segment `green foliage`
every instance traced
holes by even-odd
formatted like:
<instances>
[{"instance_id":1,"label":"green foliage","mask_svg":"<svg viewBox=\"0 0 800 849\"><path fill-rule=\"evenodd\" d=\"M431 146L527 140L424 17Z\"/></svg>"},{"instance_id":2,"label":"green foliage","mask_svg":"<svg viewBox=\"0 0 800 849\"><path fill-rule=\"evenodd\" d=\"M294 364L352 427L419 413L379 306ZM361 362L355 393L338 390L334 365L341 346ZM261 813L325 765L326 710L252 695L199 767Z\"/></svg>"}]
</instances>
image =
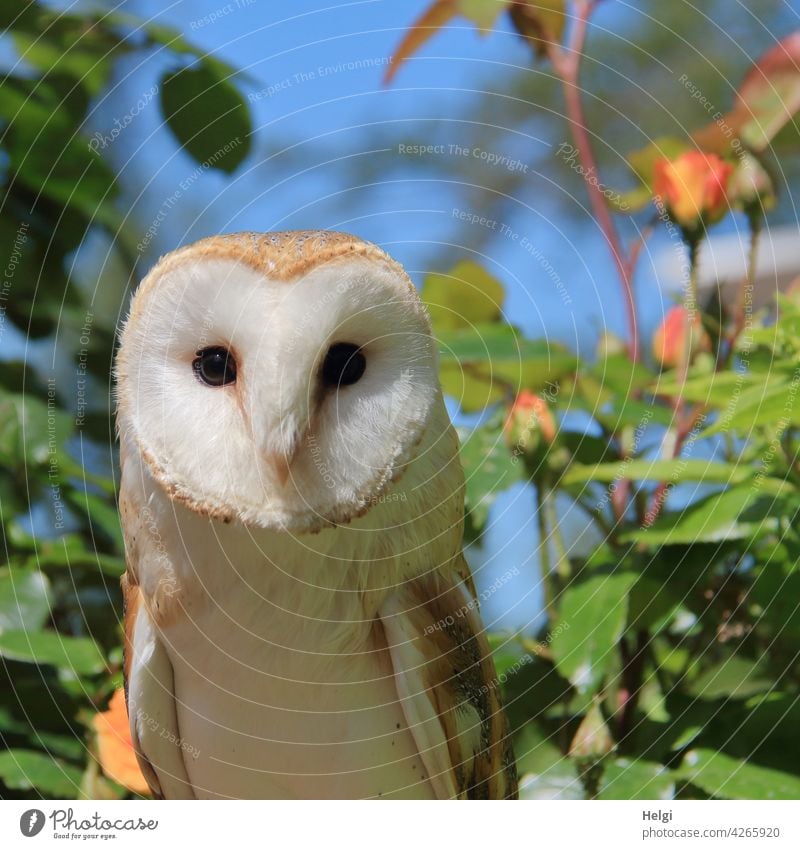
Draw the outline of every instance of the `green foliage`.
<instances>
[{"instance_id":1,"label":"green foliage","mask_svg":"<svg viewBox=\"0 0 800 849\"><path fill-rule=\"evenodd\" d=\"M497 413L463 436L462 457L469 481L467 498L478 533L487 521L488 505L513 482L528 478L538 487L561 489L596 521L605 541L588 561L566 555L566 564L543 561L553 603L537 649L523 636L498 640L498 664L513 672L502 676L515 725L526 796L574 798L586 776L567 752L585 712L599 699L615 742L614 751L600 760L601 775L592 792L602 798L797 798L800 769L782 754L793 746L791 724L785 720L770 728L765 711L776 714L772 700L794 707L800 686L796 649L800 628L798 538L793 526L800 507L799 434L796 425L800 336L795 331L800 303L783 298L775 321L766 315L732 354L733 371L690 372L686 399L697 403L695 426L674 459L654 459L646 445L671 443L679 424L672 409L670 376L642 363L625 376L612 366L581 362L573 374L559 377L576 391L552 393L549 400L555 411L583 410L603 434L599 440L562 427L537 463L513 464L518 454L503 435L504 415ZM534 737L549 741L546 764L526 755ZM537 662L521 665L510 647L536 652ZM753 413L752 393L759 391L771 414ZM559 539L558 519L545 527L547 535ZM636 415L627 412L632 394L637 398ZM613 493L624 493L624 513ZM678 486L687 497L674 498Z\"/></svg>"}]
</instances>

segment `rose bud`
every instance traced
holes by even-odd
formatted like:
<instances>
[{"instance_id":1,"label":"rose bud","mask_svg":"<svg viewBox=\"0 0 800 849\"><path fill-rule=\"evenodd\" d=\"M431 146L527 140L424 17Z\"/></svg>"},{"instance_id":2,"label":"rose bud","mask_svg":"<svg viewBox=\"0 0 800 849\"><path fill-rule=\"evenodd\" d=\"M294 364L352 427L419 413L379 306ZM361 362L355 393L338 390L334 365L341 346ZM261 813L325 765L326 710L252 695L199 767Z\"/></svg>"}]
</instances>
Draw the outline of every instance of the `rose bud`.
<instances>
[{"instance_id":1,"label":"rose bud","mask_svg":"<svg viewBox=\"0 0 800 849\"><path fill-rule=\"evenodd\" d=\"M687 331L691 332L689 355L689 360L701 351L710 350L710 340L702 324L699 314L695 313L690 326L687 320L687 312L683 306L675 306L669 310L664 320L654 334L652 344L653 355L663 368L672 368L678 366L683 360L685 356L686 336Z\"/></svg>"},{"instance_id":2,"label":"rose bud","mask_svg":"<svg viewBox=\"0 0 800 849\"><path fill-rule=\"evenodd\" d=\"M516 398L510 410L504 426L504 432L507 443L515 454L531 455L541 443L550 444L554 441L556 434L556 422L546 400L524 388Z\"/></svg>"},{"instance_id":3,"label":"rose bud","mask_svg":"<svg viewBox=\"0 0 800 849\"><path fill-rule=\"evenodd\" d=\"M720 220L728 210L727 185L734 167L715 154L708 154L698 151L687 151L673 160L662 158L656 161L654 167L654 192L662 198L670 217L679 225L688 230L696 229L701 224L710 225Z\"/></svg>"}]
</instances>

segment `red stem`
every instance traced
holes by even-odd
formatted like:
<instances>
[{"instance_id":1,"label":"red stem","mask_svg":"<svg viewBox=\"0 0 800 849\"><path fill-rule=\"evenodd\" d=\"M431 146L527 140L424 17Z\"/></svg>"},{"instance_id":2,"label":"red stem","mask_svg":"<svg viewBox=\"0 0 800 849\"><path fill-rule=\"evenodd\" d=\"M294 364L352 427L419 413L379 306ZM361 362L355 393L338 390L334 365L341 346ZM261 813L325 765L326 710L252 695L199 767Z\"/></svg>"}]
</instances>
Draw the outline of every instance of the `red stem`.
<instances>
[{"instance_id":1,"label":"red stem","mask_svg":"<svg viewBox=\"0 0 800 849\"><path fill-rule=\"evenodd\" d=\"M583 0L577 3L577 13L565 51L554 42L548 42L548 52L555 71L563 85L567 116L569 120L572 138L585 173L597 176L598 172L589 134L586 125L579 82L581 61L586 35L588 20L596 4L596 0ZM608 243L622 285L628 328L630 357L636 362L639 357L638 331L632 282L632 264L625 253L598 180L587 181L587 190L594 215Z\"/></svg>"}]
</instances>

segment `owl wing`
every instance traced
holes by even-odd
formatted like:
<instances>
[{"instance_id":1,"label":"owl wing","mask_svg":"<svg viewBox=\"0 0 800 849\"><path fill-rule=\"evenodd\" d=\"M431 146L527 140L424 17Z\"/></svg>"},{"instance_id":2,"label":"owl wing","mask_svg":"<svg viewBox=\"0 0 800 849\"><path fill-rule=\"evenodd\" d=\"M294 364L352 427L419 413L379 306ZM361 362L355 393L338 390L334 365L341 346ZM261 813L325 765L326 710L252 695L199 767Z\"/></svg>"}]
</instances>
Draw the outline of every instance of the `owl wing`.
<instances>
[{"instance_id":1,"label":"owl wing","mask_svg":"<svg viewBox=\"0 0 800 849\"><path fill-rule=\"evenodd\" d=\"M398 693L408 725L437 798L515 798L517 793L517 780L510 735L500 700L495 669L477 610L477 598L469 589L471 579L468 567L461 554L450 568L409 582L385 601L379 613L391 657Z\"/></svg>"},{"instance_id":2,"label":"owl wing","mask_svg":"<svg viewBox=\"0 0 800 849\"><path fill-rule=\"evenodd\" d=\"M130 571L122 579L125 608L125 623L124 674L131 738L141 770L154 796L172 799L193 799L194 795L188 779L181 749L173 682L173 668L150 615L142 601L142 595Z\"/></svg>"}]
</instances>

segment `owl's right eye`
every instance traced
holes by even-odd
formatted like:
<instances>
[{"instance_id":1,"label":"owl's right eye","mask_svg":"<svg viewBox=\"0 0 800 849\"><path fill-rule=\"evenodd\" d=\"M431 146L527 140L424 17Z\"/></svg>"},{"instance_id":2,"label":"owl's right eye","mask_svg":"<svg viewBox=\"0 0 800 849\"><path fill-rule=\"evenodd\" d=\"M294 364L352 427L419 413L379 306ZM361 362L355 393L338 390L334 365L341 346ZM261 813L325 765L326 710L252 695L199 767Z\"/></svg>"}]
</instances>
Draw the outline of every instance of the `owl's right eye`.
<instances>
[{"instance_id":1,"label":"owl's right eye","mask_svg":"<svg viewBox=\"0 0 800 849\"><path fill-rule=\"evenodd\" d=\"M236 364L232 354L226 349L222 347L209 347L198 351L192 365L193 370L200 381L209 386L217 387L236 382Z\"/></svg>"}]
</instances>

